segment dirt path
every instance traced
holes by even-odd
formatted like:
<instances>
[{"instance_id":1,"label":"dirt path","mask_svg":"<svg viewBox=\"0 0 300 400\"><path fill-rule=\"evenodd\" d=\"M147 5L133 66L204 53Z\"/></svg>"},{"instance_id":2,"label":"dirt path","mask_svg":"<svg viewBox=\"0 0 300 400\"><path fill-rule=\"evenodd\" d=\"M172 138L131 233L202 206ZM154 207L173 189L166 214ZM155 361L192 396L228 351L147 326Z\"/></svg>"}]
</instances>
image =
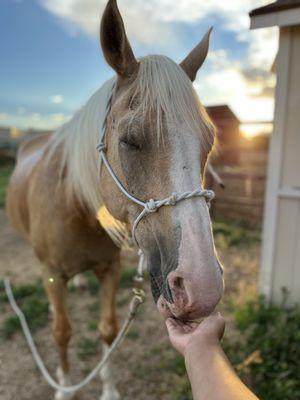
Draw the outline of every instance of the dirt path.
<instances>
[{"instance_id":1,"label":"dirt path","mask_svg":"<svg viewBox=\"0 0 300 400\"><path fill-rule=\"evenodd\" d=\"M124 341L115 358L116 365L115 372L123 400L152 400L156 399L173 400L177 397L177 389L180 379L173 364L176 357L168 342L164 326L155 308L148 289L147 301L140 312L130 334ZM53 398L53 392L42 379L33 362L27 346L21 333L17 333L10 341L0 341L0 400L49 400ZM14 283L31 283L39 277L39 265L28 244L14 233L8 222L3 210L0 210L0 277L9 275ZM248 249L241 249L233 248L222 252L221 257L227 268L225 275L227 285L224 310L226 308L226 299L233 298L237 303L247 294L256 290L256 285L259 250L258 246L252 246ZM83 338L97 340L97 332L92 332L87 329L87 321L97 317L89 311L94 306L97 299L88 293L80 296L72 292L69 301L69 305L74 331L74 335L71 342L70 351L72 370L72 382L78 382L99 359L100 349L95 354L82 360L78 355L78 348ZM35 335L35 339L42 356L51 372L54 373L57 363L55 348L50 331L50 317L48 326L39 330ZM101 391L101 382L97 379L76 395L76 400L89 400L99 398ZM130 289L121 289L119 295L119 311L120 317L124 316L130 295ZM11 312L8 306L4 306L4 312L0 317L0 324ZM179 399L185 400L185 396Z\"/></svg>"}]
</instances>

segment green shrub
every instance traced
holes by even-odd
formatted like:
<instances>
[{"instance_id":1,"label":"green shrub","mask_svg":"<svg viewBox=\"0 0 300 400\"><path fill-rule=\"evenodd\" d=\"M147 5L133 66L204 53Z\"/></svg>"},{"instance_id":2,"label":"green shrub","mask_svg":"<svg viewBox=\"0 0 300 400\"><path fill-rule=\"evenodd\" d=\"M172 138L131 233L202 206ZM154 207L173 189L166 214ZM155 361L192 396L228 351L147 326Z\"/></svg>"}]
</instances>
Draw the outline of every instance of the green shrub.
<instances>
[{"instance_id":1,"label":"green shrub","mask_svg":"<svg viewBox=\"0 0 300 400\"><path fill-rule=\"evenodd\" d=\"M259 230L248 227L245 223L241 222L229 222L218 220L213 222L213 230L216 242L218 247L225 248L233 246L242 246L255 244L260 243L261 239L261 235Z\"/></svg>"},{"instance_id":2,"label":"green shrub","mask_svg":"<svg viewBox=\"0 0 300 400\"><path fill-rule=\"evenodd\" d=\"M40 296L45 297L45 293L43 285L41 280L39 280L32 284L28 284L12 285L12 288L14 296L16 300L17 301L21 301L28 297L35 296ZM0 283L0 302L7 303L8 299L5 292L3 280Z\"/></svg>"},{"instance_id":3,"label":"green shrub","mask_svg":"<svg viewBox=\"0 0 300 400\"><path fill-rule=\"evenodd\" d=\"M130 268L126 266L124 266L121 272L120 285L121 288L133 288L134 278L136 274L136 268Z\"/></svg>"},{"instance_id":4,"label":"green shrub","mask_svg":"<svg viewBox=\"0 0 300 400\"><path fill-rule=\"evenodd\" d=\"M99 292L99 287L100 287L98 278L96 276L92 271L89 271L85 273L85 277L87 280L87 284L89 292L92 295L97 295Z\"/></svg>"},{"instance_id":5,"label":"green shrub","mask_svg":"<svg viewBox=\"0 0 300 400\"><path fill-rule=\"evenodd\" d=\"M239 333L233 341L228 339L224 342L225 350L233 364L238 366L238 372L246 381L251 382L251 385L258 397L264 400L293 400L300 399L300 310L296 307L289 309L285 309L284 305L280 306L272 305L268 305L262 297L258 300L249 302L237 309L235 313L235 319L236 327Z\"/></svg>"},{"instance_id":6,"label":"green shrub","mask_svg":"<svg viewBox=\"0 0 300 400\"><path fill-rule=\"evenodd\" d=\"M6 190L8 183L10 175L13 169L13 166L11 165L3 165L5 166L0 166L0 207L4 207L5 201L5 196Z\"/></svg>"},{"instance_id":7,"label":"green shrub","mask_svg":"<svg viewBox=\"0 0 300 400\"><path fill-rule=\"evenodd\" d=\"M236 368L238 374L253 390L261 400L293 400L300 399L300 310L296 307L287 309L283 306L269 305L262 297L248 302L238 308L233 315L237 332L223 340L222 346L231 361ZM183 359L175 356L168 365L178 376L175 388L175 400L187 400L192 399L189 382L186 377Z\"/></svg>"},{"instance_id":8,"label":"green shrub","mask_svg":"<svg viewBox=\"0 0 300 400\"><path fill-rule=\"evenodd\" d=\"M38 281L34 284L27 284L17 285L13 287L13 292L16 300L19 306L22 310L26 318L30 328L33 331L47 324L48 320L48 302L41 281ZM4 339L10 339L16 332L22 330L17 316L15 316L12 310L10 315L4 319L0 327L0 336ZM1 303L7 303L8 301L4 289L3 281L0 285L0 299Z\"/></svg>"}]
</instances>

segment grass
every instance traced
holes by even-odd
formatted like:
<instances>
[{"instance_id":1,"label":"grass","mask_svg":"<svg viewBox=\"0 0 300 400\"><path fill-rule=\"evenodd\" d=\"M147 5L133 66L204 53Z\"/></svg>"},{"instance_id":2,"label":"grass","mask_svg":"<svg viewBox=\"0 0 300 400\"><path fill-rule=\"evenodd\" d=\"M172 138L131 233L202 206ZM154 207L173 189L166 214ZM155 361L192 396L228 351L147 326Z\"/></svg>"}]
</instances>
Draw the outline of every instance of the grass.
<instances>
[{"instance_id":1,"label":"grass","mask_svg":"<svg viewBox=\"0 0 300 400\"><path fill-rule=\"evenodd\" d=\"M133 287L134 277L136 273L136 269L125 265L122 270L121 274L120 283L120 288L124 288L124 289ZM85 277L87 281L87 285L89 293L94 296L94 295L98 294L99 290L101 290L101 286L97 278L93 272L90 271L85 273ZM72 292L73 291L75 290L72 284L70 288Z\"/></svg>"},{"instance_id":2,"label":"grass","mask_svg":"<svg viewBox=\"0 0 300 400\"><path fill-rule=\"evenodd\" d=\"M237 333L234 340L225 340L224 345L226 351L234 365L238 366L239 375L250 383L259 398L267 400L291 400L300 398L300 327L300 310L297 306L287 309L284 302L280 305L268 304L262 297L248 302L236 309L234 316Z\"/></svg>"},{"instance_id":3,"label":"grass","mask_svg":"<svg viewBox=\"0 0 300 400\"><path fill-rule=\"evenodd\" d=\"M13 287L13 292L16 300L25 315L30 328L33 332L37 329L46 325L48 321L48 302L41 281L38 281L34 284L24 284ZM17 316L13 315L5 317L0 327L0 337L4 340L12 338L15 333L21 330L21 327ZM0 302L4 304L8 302L4 289L3 281L1 282L0 289Z\"/></svg>"},{"instance_id":4,"label":"grass","mask_svg":"<svg viewBox=\"0 0 300 400\"><path fill-rule=\"evenodd\" d=\"M121 273L120 283L120 287L123 288L132 288L133 286L134 278L136 274L136 270L135 266L134 268L126 266L125 265Z\"/></svg>"},{"instance_id":5,"label":"grass","mask_svg":"<svg viewBox=\"0 0 300 400\"><path fill-rule=\"evenodd\" d=\"M134 341L135 340L137 340L140 336L140 332L137 330L135 330L131 328L128 332L127 334L127 338Z\"/></svg>"},{"instance_id":6,"label":"grass","mask_svg":"<svg viewBox=\"0 0 300 400\"><path fill-rule=\"evenodd\" d=\"M152 346L144 355L144 359L152 360L148 364L132 371L134 377L140 380L144 380L153 382L157 382L158 389L160 390L159 385L161 376L161 371L167 371L169 376L171 376L173 396L174 400L192 400L192 395L189 381L188 380L185 367L184 358L171 348L170 344L166 341Z\"/></svg>"},{"instance_id":7,"label":"grass","mask_svg":"<svg viewBox=\"0 0 300 400\"><path fill-rule=\"evenodd\" d=\"M96 319L94 319L88 322L88 330L92 332L94 332L98 330L98 320Z\"/></svg>"},{"instance_id":8,"label":"grass","mask_svg":"<svg viewBox=\"0 0 300 400\"><path fill-rule=\"evenodd\" d=\"M236 334L224 338L222 346L238 374L252 389L261 400L289 400L300 399L300 311L299 307L286 308L284 303L280 305L269 304L261 297L247 301L235 309L234 315ZM162 367L176 373L177 377L173 397L177 400L192 400L190 385L186 375L184 363L182 357L170 353L165 350L160 349L164 363Z\"/></svg>"},{"instance_id":9,"label":"grass","mask_svg":"<svg viewBox=\"0 0 300 400\"><path fill-rule=\"evenodd\" d=\"M243 376L250 376L256 391L263 399L292 399L300 398L299 385L295 377L300 376L299 363L300 357L298 346L300 339L300 321L292 311L289 317L278 309L274 310L254 301L236 309L236 303L232 309L238 333L233 341L227 340L224 345L233 363L238 366L255 351L259 349L259 356L257 360L263 359L263 363L252 363L244 370L238 371ZM135 369L132 373L133 377L150 381L158 381L157 370L170 372L174 378L174 400L191 400L192 396L182 357L173 352L169 346L155 347L145 357L152 360L147 367ZM25 314L32 330L36 330L48 323L48 304L41 281L28 285L16 285L13 290L15 297ZM99 307L98 293L101 288L97 279L93 273L87 273L88 292L92 301L86 309L90 318L86 325L86 335L80 341L78 349L78 356L84 360L99 353L100 341L96 332L98 323ZM251 229L242 223L231 223L220 220L212 222L217 245L224 250L231 247L249 246L260 242L260 235L257 230ZM126 305L130 299L130 291L136 271L132 266L125 265L121 274L120 286L123 290L119 291L117 303L119 307ZM12 338L20 329L17 317L12 315L4 317L0 327L1 338L5 340ZM9 310L6 297L2 286L0 283L0 304L4 303L4 311ZM132 341L139 340L140 331L132 329L128 334L128 339ZM288 332L287 339L284 334L285 327ZM275 387L281 397L274 394ZM158 383L158 392L165 389L160 388ZM96 338L89 338L95 334ZM267 388L274 385L274 389ZM71 291L75 290L72 286Z\"/></svg>"},{"instance_id":10,"label":"grass","mask_svg":"<svg viewBox=\"0 0 300 400\"><path fill-rule=\"evenodd\" d=\"M231 222L223 220L214 220L213 223L213 229L216 246L220 249L226 249L230 247L237 246L247 246L257 244L261 242L261 235L260 230L248 227L246 223L242 221L238 222Z\"/></svg>"},{"instance_id":11,"label":"grass","mask_svg":"<svg viewBox=\"0 0 300 400\"><path fill-rule=\"evenodd\" d=\"M0 207L4 207L5 203L5 199L6 189L8 184L9 178L13 169L13 165L2 165L4 166L0 166Z\"/></svg>"},{"instance_id":12,"label":"grass","mask_svg":"<svg viewBox=\"0 0 300 400\"><path fill-rule=\"evenodd\" d=\"M89 337L85 337L80 340L79 344L79 348L77 353L79 358L81 359L85 359L89 357L99 353L100 344L100 340L98 336L96 339L87 338Z\"/></svg>"},{"instance_id":13,"label":"grass","mask_svg":"<svg viewBox=\"0 0 300 400\"><path fill-rule=\"evenodd\" d=\"M95 275L92 271L89 271L84 274L87 281L87 285L89 293L92 295L96 295L99 293L99 289L100 285L99 286L99 281Z\"/></svg>"}]
</instances>

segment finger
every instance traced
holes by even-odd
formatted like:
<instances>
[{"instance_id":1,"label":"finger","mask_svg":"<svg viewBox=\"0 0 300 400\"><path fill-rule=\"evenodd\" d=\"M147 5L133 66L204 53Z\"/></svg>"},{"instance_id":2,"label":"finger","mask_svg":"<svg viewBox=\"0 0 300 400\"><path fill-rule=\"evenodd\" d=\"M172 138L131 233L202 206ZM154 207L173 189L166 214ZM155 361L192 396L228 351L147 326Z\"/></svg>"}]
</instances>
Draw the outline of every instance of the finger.
<instances>
[{"instance_id":1,"label":"finger","mask_svg":"<svg viewBox=\"0 0 300 400\"><path fill-rule=\"evenodd\" d=\"M189 333L191 333L193 329L191 328L186 324L184 322L174 318L168 318L166 322L169 333L169 335L181 335Z\"/></svg>"},{"instance_id":2,"label":"finger","mask_svg":"<svg viewBox=\"0 0 300 400\"><path fill-rule=\"evenodd\" d=\"M187 323L183 325L182 328L185 333L191 333L197 329L198 325L198 324L191 323Z\"/></svg>"},{"instance_id":3,"label":"finger","mask_svg":"<svg viewBox=\"0 0 300 400\"><path fill-rule=\"evenodd\" d=\"M204 323L203 327L205 326L207 330L207 328L212 329L213 332L217 335L219 340L221 340L224 334L225 328L225 320L219 312L218 314L207 317L203 322Z\"/></svg>"},{"instance_id":4,"label":"finger","mask_svg":"<svg viewBox=\"0 0 300 400\"><path fill-rule=\"evenodd\" d=\"M222 315L219 313L217 314L219 314L217 318L218 318L217 323L218 321L219 329L219 340L221 340L224 335L226 324L226 322Z\"/></svg>"},{"instance_id":5,"label":"finger","mask_svg":"<svg viewBox=\"0 0 300 400\"><path fill-rule=\"evenodd\" d=\"M180 328L176 321L172 318L168 318L166 321L166 325L169 332L169 333L172 332L177 332L179 329Z\"/></svg>"}]
</instances>

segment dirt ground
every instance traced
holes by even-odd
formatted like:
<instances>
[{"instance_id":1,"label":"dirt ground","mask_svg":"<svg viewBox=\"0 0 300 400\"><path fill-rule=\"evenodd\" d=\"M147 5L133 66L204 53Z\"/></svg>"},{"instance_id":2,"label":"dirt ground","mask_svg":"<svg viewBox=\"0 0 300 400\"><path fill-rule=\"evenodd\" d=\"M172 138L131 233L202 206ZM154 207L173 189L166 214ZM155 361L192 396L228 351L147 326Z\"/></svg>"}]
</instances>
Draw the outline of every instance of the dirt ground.
<instances>
[{"instance_id":1,"label":"dirt ground","mask_svg":"<svg viewBox=\"0 0 300 400\"><path fill-rule=\"evenodd\" d=\"M150 400L159 399L168 400L175 399L176 386L179 378L171 364L175 355L168 342L164 325L156 310L148 288L147 289L147 300L140 310L130 333L117 352L114 358L116 378L123 400ZM21 333L17 333L10 341L0 341L0 400L49 400L53 398L53 391L46 383L35 366L25 341ZM256 292L257 273L259 260L259 245L252 245L248 247L233 247L220 251L220 256L225 268L226 293L220 307L230 320L228 302L235 304L244 301L246 297ZM9 276L14 284L35 282L40 276L39 265L29 245L15 233L10 226L3 210L0 210L0 277ZM70 293L69 306L74 332L70 347L70 356L72 368L71 375L73 384L80 381L97 362L100 356L100 351L82 360L78 355L78 347L83 338L97 339L97 332L92 332L87 329L87 322L94 318L89 311L97 299L86 292L80 296L76 293ZM49 315L49 324L34 335L36 343L45 362L53 375L57 365L56 352L50 329L51 317ZM76 400L89 400L99 398L101 391L101 380L95 379L85 388L76 394ZM130 289L120 289L118 300L119 305L118 310L121 320L125 314L130 296ZM11 311L7 304L0 318L0 324ZM228 329L230 335L230 321Z\"/></svg>"}]
</instances>

